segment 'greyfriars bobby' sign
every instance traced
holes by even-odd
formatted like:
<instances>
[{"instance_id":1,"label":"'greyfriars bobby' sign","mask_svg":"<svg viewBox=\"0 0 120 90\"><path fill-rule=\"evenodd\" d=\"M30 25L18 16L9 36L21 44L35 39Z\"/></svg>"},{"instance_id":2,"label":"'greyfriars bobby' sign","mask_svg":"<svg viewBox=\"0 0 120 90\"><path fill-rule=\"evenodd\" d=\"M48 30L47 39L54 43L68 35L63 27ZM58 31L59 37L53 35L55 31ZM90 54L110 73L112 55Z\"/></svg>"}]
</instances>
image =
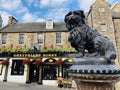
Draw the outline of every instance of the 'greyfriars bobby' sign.
<instances>
[{"instance_id":1,"label":"'greyfriars bobby' sign","mask_svg":"<svg viewBox=\"0 0 120 90\"><path fill-rule=\"evenodd\" d=\"M69 31L69 35L68 39L72 47L76 49L79 53L78 57L79 55L79 57L83 56L94 57L98 56L97 57L101 56L108 60L109 61L114 60L116 57L116 53L113 43L106 37L101 34L96 30L91 29L88 25L85 24L85 16L83 11L82 10L78 10L76 11L71 11L65 16L65 20L66 26L67 27ZM85 51L87 50L87 55Z\"/></svg>"}]
</instances>

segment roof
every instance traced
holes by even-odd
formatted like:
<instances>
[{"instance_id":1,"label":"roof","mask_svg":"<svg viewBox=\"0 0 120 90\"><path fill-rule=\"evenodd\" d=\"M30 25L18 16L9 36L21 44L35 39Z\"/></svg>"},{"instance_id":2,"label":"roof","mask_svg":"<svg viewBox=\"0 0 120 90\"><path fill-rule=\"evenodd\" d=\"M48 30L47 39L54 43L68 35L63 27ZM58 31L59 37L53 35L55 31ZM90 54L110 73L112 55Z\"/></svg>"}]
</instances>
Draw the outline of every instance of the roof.
<instances>
[{"instance_id":1,"label":"roof","mask_svg":"<svg viewBox=\"0 0 120 90\"><path fill-rule=\"evenodd\" d=\"M112 11L116 6L120 4L117 0L115 3L111 8Z\"/></svg>"},{"instance_id":2,"label":"roof","mask_svg":"<svg viewBox=\"0 0 120 90\"><path fill-rule=\"evenodd\" d=\"M120 13L114 12L112 12L112 18L114 19L119 18L120 20Z\"/></svg>"},{"instance_id":3,"label":"roof","mask_svg":"<svg viewBox=\"0 0 120 90\"><path fill-rule=\"evenodd\" d=\"M62 31L67 32L68 31L64 22L54 22L53 27L53 29L46 29L46 22L34 22L32 23L21 23L11 24L4 27L0 29L0 33L18 33L19 32L20 33L25 32L23 33L27 32L25 33L34 32L54 32L52 31L57 32L64 32Z\"/></svg>"}]
</instances>

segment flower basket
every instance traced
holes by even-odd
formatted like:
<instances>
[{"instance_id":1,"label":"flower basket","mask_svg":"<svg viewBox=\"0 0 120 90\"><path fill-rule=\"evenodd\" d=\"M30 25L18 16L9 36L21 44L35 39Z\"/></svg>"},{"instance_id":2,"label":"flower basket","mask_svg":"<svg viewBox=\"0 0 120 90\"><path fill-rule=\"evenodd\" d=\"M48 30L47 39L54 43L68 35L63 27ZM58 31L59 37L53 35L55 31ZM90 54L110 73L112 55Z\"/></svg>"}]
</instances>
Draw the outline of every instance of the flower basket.
<instances>
[{"instance_id":1,"label":"flower basket","mask_svg":"<svg viewBox=\"0 0 120 90\"><path fill-rule=\"evenodd\" d=\"M42 60L38 59L36 60L35 61L36 66L37 65L41 65L42 64Z\"/></svg>"},{"instance_id":2,"label":"flower basket","mask_svg":"<svg viewBox=\"0 0 120 90\"><path fill-rule=\"evenodd\" d=\"M62 58L60 58L56 61L56 65L60 65L63 64Z\"/></svg>"},{"instance_id":3,"label":"flower basket","mask_svg":"<svg viewBox=\"0 0 120 90\"><path fill-rule=\"evenodd\" d=\"M5 60L1 61L0 60L0 64L5 65L9 65L9 61Z\"/></svg>"},{"instance_id":4,"label":"flower basket","mask_svg":"<svg viewBox=\"0 0 120 90\"><path fill-rule=\"evenodd\" d=\"M25 64L30 64L31 63L29 59L23 59L22 63Z\"/></svg>"}]
</instances>

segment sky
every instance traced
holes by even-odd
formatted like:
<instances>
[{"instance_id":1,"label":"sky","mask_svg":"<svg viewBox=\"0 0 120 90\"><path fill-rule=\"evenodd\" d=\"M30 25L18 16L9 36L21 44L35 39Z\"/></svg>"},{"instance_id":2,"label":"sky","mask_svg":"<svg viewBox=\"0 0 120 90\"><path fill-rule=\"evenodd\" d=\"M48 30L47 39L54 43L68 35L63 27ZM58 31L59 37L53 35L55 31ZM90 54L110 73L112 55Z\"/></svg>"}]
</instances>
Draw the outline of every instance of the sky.
<instances>
[{"instance_id":1,"label":"sky","mask_svg":"<svg viewBox=\"0 0 120 90\"><path fill-rule=\"evenodd\" d=\"M64 18L65 14L69 12L69 11L76 10L85 10L83 11L88 12L92 3L96 1L94 0L0 0L0 15L2 16L3 22L3 26L7 25L8 21L8 16L12 16L16 18L18 21L18 22L22 23L31 22L45 22L47 20L51 19L56 22L63 22L64 20ZM111 6L115 4L117 2L119 2L120 4L120 0L106 0Z\"/></svg>"}]
</instances>

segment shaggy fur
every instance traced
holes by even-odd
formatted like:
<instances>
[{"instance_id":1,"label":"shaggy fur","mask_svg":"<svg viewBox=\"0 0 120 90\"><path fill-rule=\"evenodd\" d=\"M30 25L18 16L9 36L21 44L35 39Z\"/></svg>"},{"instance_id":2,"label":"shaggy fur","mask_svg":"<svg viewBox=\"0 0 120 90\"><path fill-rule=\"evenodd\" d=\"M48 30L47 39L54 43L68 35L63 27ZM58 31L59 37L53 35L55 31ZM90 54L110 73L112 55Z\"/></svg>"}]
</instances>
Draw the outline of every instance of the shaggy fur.
<instances>
[{"instance_id":1,"label":"shaggy fur","mask_svg":"<svg viewBox=\"0 0 120 90\"><path fill-rule=\"evenodd\" d=\"M69 35L68 40L73 48L74 48L78 51L80 56L85 56L85 51L87 51L89 56L103 56L108 60L114 60L116 57L116 53L113 43L106 37L101 34L96 30L91 29L88 25L85 24L85 16L83 11L82 10L78 10L76 11L72 11L67 14L66 13L65 19L66 27L67 27L69 31Z\"/></svg>"}]
</instances>

